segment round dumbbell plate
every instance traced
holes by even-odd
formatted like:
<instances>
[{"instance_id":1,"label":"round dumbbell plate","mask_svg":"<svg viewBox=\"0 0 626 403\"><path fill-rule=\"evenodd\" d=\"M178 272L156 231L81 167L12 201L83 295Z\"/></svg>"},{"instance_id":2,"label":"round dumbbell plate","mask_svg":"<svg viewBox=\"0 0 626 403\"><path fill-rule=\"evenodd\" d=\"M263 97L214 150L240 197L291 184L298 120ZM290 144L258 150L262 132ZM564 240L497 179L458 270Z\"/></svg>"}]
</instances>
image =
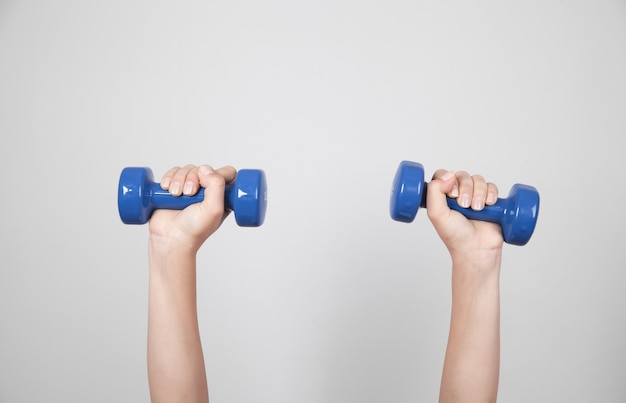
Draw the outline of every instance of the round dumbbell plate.
<instances>
[{"instance_id":1,"label":"round dumbbell plate","mask_svg":"<svg viewBox=\"0 0 626 403\"><path fill-rule=\"evenodd\" d=\"M233 209L235 213L235 218L238 225L244 227L256 227L262 225L265 219L267 203L267 183L265 175L262 170L254 169L242 169L237 173L235 194L233 196Z\"/></svg>"},{"instance_id":2,"label":"round dumbbell plate","mask_svg":"<svg viewBox=\"0 0 626 403\"><path fill-rule=\"evenodd\" d=\"M409 223L413 221L419 208L424 188L424 169L422 164L409 161L402 161L397 170L392 185L390 201L390 214L393 220Z\"/></svg>"},{"instance_id":3,"label":"round dumbbell plate","mask_svg":"<svg viewBox=\"0 0 626 403\"><path fill-rule=\"evenodd\" d=\"M122 170L118 186L118 209L120 217L123 223L128 224L142 224L148 221L151 211L148 207L149 199L145 194L147 184L154 182L152 172L149 168L139 167L127 167Z\"/></svg>"},{"instance_id":4,"label":"round dumbbell plate","mask_svg":"<svg viewBox=\"0 0 626 403\"><path fill-rule=\"evenodd\" d=\"M530 239L534 231L538 217L540 198L537 189L532 186L520 184L515 184L511 189L508 196L510 208L505 212L503 220L501 224L503 231L503 235L506 242L515 245L525 245Z\"/></svg>"}]
</instances>

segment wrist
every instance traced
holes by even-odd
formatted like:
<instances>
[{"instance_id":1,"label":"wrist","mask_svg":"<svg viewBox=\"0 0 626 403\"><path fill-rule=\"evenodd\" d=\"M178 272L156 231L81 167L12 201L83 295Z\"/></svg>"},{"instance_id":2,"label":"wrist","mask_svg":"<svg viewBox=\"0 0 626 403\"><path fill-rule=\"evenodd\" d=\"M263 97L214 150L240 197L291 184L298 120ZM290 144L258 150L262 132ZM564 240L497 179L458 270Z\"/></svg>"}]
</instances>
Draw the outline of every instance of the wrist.
<instances>
[{"instance_id":1,"label":"wrist","mask_svg":"<svg viewBox=\"0 0 626 403\"><path fill-rule=\"evenodd\" d=\"M500 288L501 254L497 253L490 253L483 251L483 253L473 253L453 260L451 281L452 279L452 285L453 303L456 311L461 311L467 313L471 311L484 313L489 311L498 305Z\"/></svg>"},{"instance_id":2,"label":"wrist","mask_svg":"<svg viewBox=\"0 0 626 403\"><path fill-rule=\"evenodd\" d=\"M476 249L472 250L451 252L452 261L453 275L460 276L471 276L477 278L499 277L502 257L502 248L495 248L491 249Z\"/></svg>"},{"instance_id":3,"label":"wrist","mask_svg":"<svg viewBox=\"0 0 626 403\"><path fill-rule=\"evenodd\" d=\"M174 229L166 233L160 232L150 232L148 245L150 253L161 254L170 254L174 253L179 254L189 254L196 255L201 245L197 245L197 240L192 237L187 235L180 231Z\"/></svg>"},{"instance_id":4,"label":"wrist","mask_svg":"<svg viewBox=\"0 0 626 403\"><path fill-rule=\"evenodd\" d=\"M157 271L166 272L178 268L191 267L195 267L195 261L198 249L190 243L182 242L179 240L168 237L163 237L151 234L149 238L148 247L149 266L151 271Z\"/></svg>"}]
</instances>

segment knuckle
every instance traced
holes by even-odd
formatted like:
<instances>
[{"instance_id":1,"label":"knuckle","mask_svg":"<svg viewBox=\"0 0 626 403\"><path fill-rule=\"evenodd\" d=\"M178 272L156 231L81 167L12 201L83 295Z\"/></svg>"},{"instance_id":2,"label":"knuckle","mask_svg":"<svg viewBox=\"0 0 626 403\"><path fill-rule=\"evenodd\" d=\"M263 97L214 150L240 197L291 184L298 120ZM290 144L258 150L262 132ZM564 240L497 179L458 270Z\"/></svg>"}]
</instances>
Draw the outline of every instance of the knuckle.
<instances>
[{"instance_id":1,"label":"knuckle","mask_svg":"<svg viewBox=\"0 0 626 403\"><path fill-rule=\"evenodd\" d=\"M208 176L204 178L203 177L203 181L202 185L206 188L221 188L225 187L225 178L220 175L213 174Z\"/></svg>"}]
</instances>

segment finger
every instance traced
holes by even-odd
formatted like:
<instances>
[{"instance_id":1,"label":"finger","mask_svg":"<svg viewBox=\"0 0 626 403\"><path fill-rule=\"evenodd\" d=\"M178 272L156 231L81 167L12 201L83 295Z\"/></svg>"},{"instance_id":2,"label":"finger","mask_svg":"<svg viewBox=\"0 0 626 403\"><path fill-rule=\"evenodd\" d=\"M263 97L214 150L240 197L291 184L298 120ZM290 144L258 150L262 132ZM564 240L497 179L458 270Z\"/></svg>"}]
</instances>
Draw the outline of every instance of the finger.
<instances>
[{"instance_id":1,"label":"finger","mask_svg":"<svg viewBox=\"0 0 626 403\"><path fill-rule=\"evenodd\" d=\"M160 183L160 186L165 190L169 189L169 187L171 183L171 179L180 168L180 167L176 166L171 168L163 175L163 176Z\"/></svg>"},{"instance_id":2,"label":"finger","mask_svg":"<svg viewBox=\"0 0 626 403\"><path fill-rule=\"evenodd\" d=\"M472 175L471 178L473 182L473 191L471 204L471 208L478 211L484 208L487 196L487 192L488 188L487 183L481 175Z\"/></svg>"},{"instance_id":3,"label":"finger","mask_svg":"<svg viewBox=\"0 0 626 403\"><path fill-rule=\"evenodd\" d=\"M470 207L472 198L473 190L473 180L467 172L463 171L456 172L456 176L458 184L458 189L459 195L457 201L459 205L464 208Z\"/></svg>"},{"instance_id":4,"label":"finger","mask_svg":"<svg viewBox=\"0 0 626 403\"><path fill-rule=\"evenodd\" d=\"M492 205L496 203L498 195L498 190L497 186L493 183L489 182L487 185L487 192L486 205Z\"/></svg>"},{"instance_id":5,"label":"finger","mask_svg":"<svg viewBox=\"0 0 626 403\"><path fill-rule=\"evenodd\" d=\"M177 196L181 195L183 191L183 188L187 180L189 174L196 166L189 164L177 170L174 174L171 180L171 184L169 186L169 190L172 195Z\"/></svg>"},{"instance_id":6,"label":"finger","mask_svg":"<svg viewBox=\"0 0 626 403\"><path fill-rule=\"evenodd\" d=\"M193 195L197 193L200 187L198 172L198 167L194 167L188 171L187 176L184 181L183 188L183 194L188 196Z\"/></svg>"}]
</instances>

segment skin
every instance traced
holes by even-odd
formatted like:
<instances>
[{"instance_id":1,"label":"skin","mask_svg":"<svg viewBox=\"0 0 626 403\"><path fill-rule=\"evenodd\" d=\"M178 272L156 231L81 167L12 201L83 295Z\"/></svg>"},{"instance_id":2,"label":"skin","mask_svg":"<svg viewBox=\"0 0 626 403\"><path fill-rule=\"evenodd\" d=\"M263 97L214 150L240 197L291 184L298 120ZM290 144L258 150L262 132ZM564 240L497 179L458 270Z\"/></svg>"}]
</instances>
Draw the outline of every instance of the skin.
<instances>
[{"instance_id":1,"label":"skin","mask_svg":"<svg viewBox=\"0 0 626 403\"><path fill-rule=\"evenodd\" d=\"M161 186L175 196L195 194L201 186L205 188L204 201L180 210L156 210L150 219L149 252L149 304L147 357L151 402L208 402L209 398L204 361L198 324L196 300L196 255L201 246L220 226L229 213L224 211L223 197L226 184L235 181L236 169L228 166L214 170L210 165L189 165L170 169L161 179ZM479 210L497 200L498 188L477 175L471 176L465 172L450 172L439 169L428 186L428 216L448 250L452 260L452 306L450 330L440 389L440 402L496 402L499 371L499 279L503 239L499 227L494 224L468 220L461 214L448 208L445 196L456 198L462 206Z\"/></svg>"},{"instance_id":2,"label":"skin","mask_svg":"<svg viewBox=\"0 0 626 403\"><path fill-rule=\"evenodd\" d=\"M196 257L199 249L208 237L218 229L228 214L224 209L224 199L225 184L235 181L236 169L227 166L216 170L207 165L197 166L188 165L181 168L173 168L164 175L160 185L176 196L196 194L200 186L205 188L204 201L190 206L183 210L156 210L150 219L149 256L149 301L147 353L149 386L152 402L208 402L208 391L203 354L198 326L196 299Z\"/></svg>"},{"instance_id":3,"label":"skin","mask_svg":"<svg viewBox=\"0 0 626 403\"><path fill-rule=\"evenodd\" d=\"M471 176L465 172L456 173L439 170L435 174L428 187L427 201L429 218L448 250L452 260L452 309L449 335L440 389L439 401L443 403L496 402L499 378L500 346L500 296L499 285L503 240L501 230L496 224L466 219L463 215L448 208L445 196L456 198L461 206L478 210L495 203L498 192L497 187L478 175Z\"/></svg>"}]
</instances>

